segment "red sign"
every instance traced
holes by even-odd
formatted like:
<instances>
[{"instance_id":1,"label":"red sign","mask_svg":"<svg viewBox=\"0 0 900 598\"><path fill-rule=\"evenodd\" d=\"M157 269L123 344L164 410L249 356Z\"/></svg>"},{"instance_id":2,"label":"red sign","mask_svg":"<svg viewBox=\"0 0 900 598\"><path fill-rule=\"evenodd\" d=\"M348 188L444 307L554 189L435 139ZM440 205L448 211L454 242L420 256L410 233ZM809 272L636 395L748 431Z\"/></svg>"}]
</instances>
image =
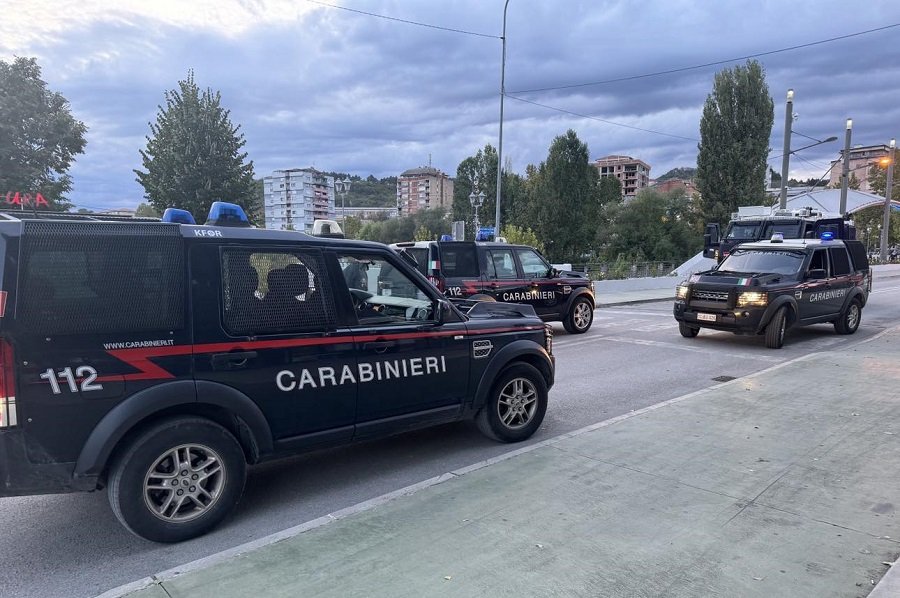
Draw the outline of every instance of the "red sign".
<instances>
[{"instance_id":1,"label":"red sign","mask_svg":"<svg viewBox=\"0 0 900 598\"><path fill-rule=\"evenodd\" d=\"M7 205L13 205L21 207L50 207L47 201L39 191L33 196L29 193L24 193L8 191L5 196L5 201Z\"/></svg>"}]
</instances>

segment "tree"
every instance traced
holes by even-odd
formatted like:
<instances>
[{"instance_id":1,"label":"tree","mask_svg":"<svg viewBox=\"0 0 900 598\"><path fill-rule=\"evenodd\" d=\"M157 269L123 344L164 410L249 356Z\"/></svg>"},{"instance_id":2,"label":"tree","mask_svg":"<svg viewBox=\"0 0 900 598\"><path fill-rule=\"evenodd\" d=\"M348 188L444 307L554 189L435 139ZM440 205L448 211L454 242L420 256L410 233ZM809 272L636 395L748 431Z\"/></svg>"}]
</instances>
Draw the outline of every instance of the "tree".
<instances>
[{"instance_id":1,"label":"tree","mask_svg":"<svg viewBox=\"0 0 900 598\"><path fill-rule=\"evenodd\" d=\"M531 229L517 226L512 224L502 226L502 236L506 239L508 243L514 244L527 245L535 248L539 251L543 253L544 249L543 245Z\"/></svg>"},{"instance_id":2,"label":"tree","mask_svg":"<svg viewBox=\"0 0 900 598\"><path fill-rule=\"evenodd\" d=\"M607 212L610 219L605 257L608 262L622 257L626 259L681 262L697 252L701 245L701 238L694 230L690 199L680 190L662 193L652 189L643 189L630 203L612 204Z\"/></svg>"},{"instance_id":3,"label":"tree","mask_svg":"<svg viewBox=\"0 0 900 598\"><path fill-rule=\"evenodd\" d=\"M556 137L550 145L547 160L530 171L532 179L526 186L529 193L529 203L535 232L542 243L550 260L556 262L577 262L589 251L598 225L600 212L599 173L589 161L589 153L587 145L580 141L575 132L570 129L563 135Z\"/></svg>"},{"instance_id":4,"label":"tree","mask_svg":"<svg viewBox=\"0 0 900 598\"><path fill-rule=\"evenodd\" d=\"M135 211L135 216L142 217L159 217L160 215L152 206L146 203L140 203Z\"/></svg>"},{"instance_id":5,"label":"tree","mask_svg":"<svg viewBox=\"0 0 900 598\"><path fill-rule=\"evenodd\" d=\"M240 204L250 215L257 212L259 186L254 181L253 162L245 162L248 153L241 151L246 142L238 126L231 124L229 111L221 106L221 94L207 88L202 94L194 80L193 72L189 72L187 79L178 82L178 90L165 91L165 107L159 105L156 123L148 123L152 134L147 137L147 148L140 151L144 171L134 171L151 205L160 213L170 206L190 210L199 221L207 214L212 202L219 200Z\"/></svg>"},{"instance_id":6,"label":"tree","mask_svg":"<svg viewBox=\"0 0 900 598\"><path fill-rule=\"evenodd\" d=\"M766 202L765 183L769 140L774 119L774 105L765 82L764 71L759 63L751 60L743 67L737 66L733 69L725 69L716 74L712 90L705 103L700 124L700 137L696 179L701 198L701 211L707 221L725 223L739 206L762 204Z\"/></svg>"},{"instance_id":7,"label":"tree","mask_svg":"<svg viewBox=\"0 0 900 598\"><path fill-rule=\"evenodd\" d=\"M49 90L41 77L41 70L34 58L18 58L9 63L0 60L0 193L16 192L36 198L39 192L49 205L39 207L65 211L72 207L64 195L71 190L71 177L66 173L77 155L84 153L86 126L72 116L68 102L61 94Z\"/></svg>"},{"instance_id":8,"label":"tree","mask_svg":"<svg viewBox=\"0 0 900 598\"><path fill-rule=\"evenodd\" d=\"M453 220L463 220L468 223L467 228L475 233L472 224L474 217L474 211L468 196L473 192L485 194L485 199L479 210L479 217L482 225L493 224L496 204L496 173L498 156L495 148L488 144L474 155L465 159L459 164L454 185L454 195L451 213ZM501 204L501 210L505 210L505 205Z\"/></svg>"}]
</instances>

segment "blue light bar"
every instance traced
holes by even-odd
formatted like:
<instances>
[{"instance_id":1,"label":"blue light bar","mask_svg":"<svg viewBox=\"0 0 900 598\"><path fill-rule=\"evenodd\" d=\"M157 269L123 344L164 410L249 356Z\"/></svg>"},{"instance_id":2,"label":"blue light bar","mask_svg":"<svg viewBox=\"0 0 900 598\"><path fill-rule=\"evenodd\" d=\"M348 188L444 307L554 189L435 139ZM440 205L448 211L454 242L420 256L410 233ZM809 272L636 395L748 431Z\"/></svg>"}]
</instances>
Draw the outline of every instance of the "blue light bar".
<instances>
[{"instance_id":1,"label":"blue light bar","mask_svg":"<svg viewBox=\"0 0 900 598\"><path fill-rule=\"evenodd\" d=\"M250 227L249 219L240 205L217 201L212 204L207 220L205 224L215 226Z\"/></svg>"},{"instance_id":2,"label":"blue light bar","mask_svg":"<svg viewBox=\"0 0 900 598\"><path fill-rule=\"evenodd\" d=\"M449 234L444 234L440 237L440 241L453 241L453 236Z\"/></svg>"},{"instance_id":3,"label":"blue light bar","mask_svg":"<svg viewBox=\"0 0 900 598\"><path fill-rule=\"evenodd\" d=\"M161 220L164 222L195 225L196 223L192 215L189 211L170 207L165 210Z\"/></svg>"},{"instance_id":4,"label":"blue light bar","mask_svg":"<svg viewBox=\"0 0 900 598\"><path fill-rule=\"evenodd\" d=\"M820 236L820 239L824 241L830 241L834 239L834 233L830 231L823 231Z\"/></svg>"}]
</instances>

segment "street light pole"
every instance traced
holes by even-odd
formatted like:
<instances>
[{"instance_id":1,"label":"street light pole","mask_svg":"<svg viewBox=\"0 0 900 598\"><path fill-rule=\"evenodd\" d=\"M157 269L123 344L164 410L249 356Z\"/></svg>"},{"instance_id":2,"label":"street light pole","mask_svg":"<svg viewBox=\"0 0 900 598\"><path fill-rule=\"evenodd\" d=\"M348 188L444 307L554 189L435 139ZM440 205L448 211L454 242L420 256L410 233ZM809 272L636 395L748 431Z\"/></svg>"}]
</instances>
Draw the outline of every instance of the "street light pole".
<instances>
[{"instance_id":1,"label":"street light pole","mask_svg":"<svg viewBox=\"0 0 900 598\"><path fill-rule=\"evenodd\" d=\"M498 152L497 178L495 208L495 238L500 235L500 212L502 181L502 157L503 135L504 102L505 94L505 68L506 46L506 23L507 11L509 0L505 1L503 14L502 45L501 76L500 91L500 108L499 129Z\"/></svg>"},{"instance_id":2,"label":"street light pole","mask_svg":"<svg viewBox=\"0 0 900 598\"><path fill-rule=\"evenodd\" d=\"M881 245L880 258L882 263L887 262L888 254L889 229L890 225L893 170L895 155L895 139L890 139L890 152L886 175L885 200L881 238Z\"/></svg>"},{"instance_id":3,"label":"street light pole","mask_svg":"<svg viewBox=\"0 0 900 598\"><path fill-rule=\"evenodd\" d=\"M787 96L785 116L785 126L781 178L781 188L779 208L782 210L786 210L787 194L787 183L790 155L790 148L793 110L792 110L794 90L790 88L787 92Z\"/></svg>"},{"instance_id":4,"label":"street light pole","mask_svg":"<svg viewBox=\"0 0 900 598\"><path fill-rule=\"evenodd\" d=\"M842 217L845 217L848 190L849 180L849 169L850 149L852 129L852 119L848 118L846 122L845 144L842 168L840 203L839 212Z\"/></svg>"},{"instance_id":5,"label":"street light pole","mask_svg":"<svg viewBox=\"0 0 900 598\"><path fill-rule=\"evenodd\" d=\"M478 230L480 226L479 217L478 215L479 209L483 203L485 196L484 192L477 192L473 190L469 197L470 202L474 209L474 219L473 223L475 231L475 237L477 241Z\"/></svg>"},{"instance_id":6,"label":"street light pole","mask_svg":"<svg viewBox=\"0 0 900 598\"><path fill-rule=\"evenodd\" d=\"M341 198L341 223L343 226L345 219L345 209L344 203L346 195L350 188L351 182L349 178L341 181L335 181L334 185L336 191L340 194Z\"/></svg>"}]
</instances>

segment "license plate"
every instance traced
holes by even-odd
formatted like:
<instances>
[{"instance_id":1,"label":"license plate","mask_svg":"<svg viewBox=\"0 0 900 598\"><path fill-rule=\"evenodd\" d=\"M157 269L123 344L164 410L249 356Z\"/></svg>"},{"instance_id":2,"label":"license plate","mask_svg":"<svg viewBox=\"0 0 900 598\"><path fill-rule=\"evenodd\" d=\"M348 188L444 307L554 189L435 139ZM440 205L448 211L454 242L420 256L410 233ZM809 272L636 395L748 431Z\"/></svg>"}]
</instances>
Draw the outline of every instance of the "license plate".
<instances>
[{"instance_id":1,"label":"license plate","mask_svg":"<svg viewBox=\"0 0 900 598\"><path fill-rule=\"evenodd\" d=\"M716 320L716 314L698 313L697 318L698 321L702 321L715 322Z\"/></svg>"}]
</instances>

